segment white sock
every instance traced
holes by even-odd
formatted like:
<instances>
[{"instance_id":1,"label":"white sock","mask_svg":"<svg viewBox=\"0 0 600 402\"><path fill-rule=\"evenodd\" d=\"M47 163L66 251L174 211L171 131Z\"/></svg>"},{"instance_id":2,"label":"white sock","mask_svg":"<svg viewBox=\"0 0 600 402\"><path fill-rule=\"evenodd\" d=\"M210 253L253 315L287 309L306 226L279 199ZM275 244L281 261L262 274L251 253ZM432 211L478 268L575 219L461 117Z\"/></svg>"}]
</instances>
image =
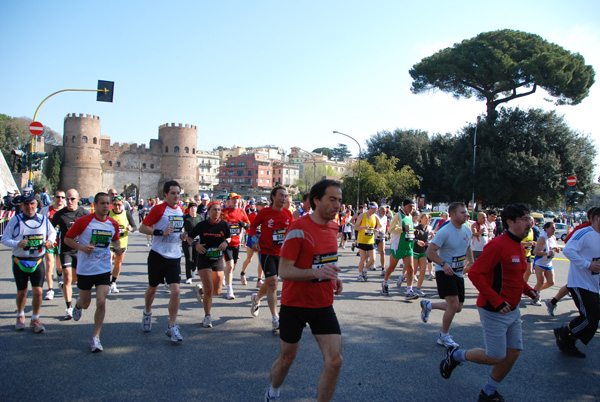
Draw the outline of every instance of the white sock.
<instances>
[{"instance_id":1,"label":"white sock","mask_svg":"<svg viewBox=\"0 0 600 402\"><path fill-rule=\"evenodd\" d=\"M407 286L407 293L410 293L412 291L413 287L411 286Z\"/></svg>"},{"instance_id":2,"label":"white sock","mask_svg":"<svg viewBox=\"0 0 600 402\"><path fill-rule=\"evenodd\" d=\"M382 282L384 286L388 284L387 281L383 280L385 281L382 281Z\"/></svg>"},{"instance_id":3,"label":"white sock","mask_svg":"<svg viewBox=\"0 0 600 402\"><path fill-rule=\"evenodd\" d=\"M269 395L273 397L279 397L280 395L280 390L279 388L275 388L271 385L269 389Z\"/></svg>"},{"instance_id":4,"label":"white sock","mask_svg":"<svg viewBox=\"0 0 600 402\"><path fill-rule=\"evenodd\" d=\"M31 321L32 319L32 321L38 319L39 319L40 315L38 314L36 315L32 315Z\"/></svg>"},{"instance_id":5,"label":"white sock","mask_svg":"<svg viewBox=\"0 0 600 402\"><path fill-rule=\"evenodd\" d=\"M17 317L24 317L24 312L20 313L17 313Z\"/></svg>"}]
</instances>

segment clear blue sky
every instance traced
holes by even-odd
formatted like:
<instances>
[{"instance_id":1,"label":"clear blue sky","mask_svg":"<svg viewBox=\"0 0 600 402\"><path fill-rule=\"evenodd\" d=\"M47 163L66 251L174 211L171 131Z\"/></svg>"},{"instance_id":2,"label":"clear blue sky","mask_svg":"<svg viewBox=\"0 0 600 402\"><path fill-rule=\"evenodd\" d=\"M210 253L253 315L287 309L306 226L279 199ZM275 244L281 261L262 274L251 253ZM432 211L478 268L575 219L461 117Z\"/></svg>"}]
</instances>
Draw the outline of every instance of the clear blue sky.
<instances>
[{"instance_id":1,"label":"clear blue sky","mask_svg":"<svg viewBox=\"0 0 600 402\"><path fill-rule=\"evenodd\" d=\"M50 93L67 88L96 88L97 79L116 81L114 104L96 102L94 93L62 93L44 103L36 119L62 134L64 116L71 112L100 115L103 135L109 135L112 141L146 143L158 136L158 125L171 122L198 125L200 149L210 150L219 145L257 146L267 144L308 149L347 142L352 154L357 154L356 144L332 133L333 129L353 136L366 148L365 140L378 131L400 128L423 129L431 133L454 133L485 110L485 103L472 100L456 100L443 92L415 95L410 92L411 79L407 71L424 57L485 31L507 28L531 32L584 56L587 64L593 65L600 81L600 1L440 1L418 2L388 1L144 1L27 1L7 0L0 2L0 40L3 57L0 66L0 114L32 117L39 103ZM519 105L556 109L565 116L571 127L592 136L599 145L600 83L596 83L581 105L556 107L543 100L543 93L521 99Z\"/></svg>"}]
</instances>

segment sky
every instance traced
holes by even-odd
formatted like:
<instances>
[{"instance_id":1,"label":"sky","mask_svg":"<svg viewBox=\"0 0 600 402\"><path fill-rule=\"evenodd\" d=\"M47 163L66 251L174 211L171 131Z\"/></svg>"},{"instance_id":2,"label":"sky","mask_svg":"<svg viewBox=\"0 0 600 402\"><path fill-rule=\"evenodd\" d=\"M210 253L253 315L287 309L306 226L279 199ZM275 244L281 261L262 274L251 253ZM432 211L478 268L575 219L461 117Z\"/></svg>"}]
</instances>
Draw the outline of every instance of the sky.
<instances>
[{"instance_id":1,"label":"sky","mask_svg":"<svg viewBox=\"0 0 600 402\"><path fill-rule=\"evenodd\" d=\"M580 1L441 1L417 2L395 1L267 1L259 0L203 1L31 1L3 0L0 4L0 113L31 118L41 101L50 94L61 89L95 89L99 80L115 81L114 103L96 102L95 92L65 92L48 99L40 109L36 119L62 135L64 117L69 113L100 115L102 134L110 136L112 142L147 144L158 135L158 126L169 122L197 125L199 150L211 150L216 147L276 145L287 150L294 145L309 150L346 143L354 156L359 152L353 141L331 132L338 131L354 137L365 151L367 138L383 130L414 129L453 134L485 112L485 102L455 98L439 91L416 95L410 91L412 80L407 71L424 57L483 32L508 28L537 34L545 39L584 56L586 63L593 66L600 81L600 3L596 0ZM571 128L589 136L600 145L597 114L600 110L600 84L596 83L580 105L558 107L544 100L544 91L510 102L508 106L539 107L562 114Z\"/></svg>"}]
</instances>

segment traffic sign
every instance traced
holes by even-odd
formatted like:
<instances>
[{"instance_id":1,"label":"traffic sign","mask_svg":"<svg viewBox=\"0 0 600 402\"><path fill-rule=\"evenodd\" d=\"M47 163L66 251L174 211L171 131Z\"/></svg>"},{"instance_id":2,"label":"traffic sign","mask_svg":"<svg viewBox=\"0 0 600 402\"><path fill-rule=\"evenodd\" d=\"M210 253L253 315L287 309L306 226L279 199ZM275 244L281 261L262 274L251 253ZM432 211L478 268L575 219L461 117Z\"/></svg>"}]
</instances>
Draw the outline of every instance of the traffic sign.
<instances>
[{"instance_id":1,"label":"traffic sign","mask_svg":"<svg viewBox=\"0 0 600 402\"><path fill-rule=\"evenodd\" d=\"M575 186L577 183L577 178L574 176L572 175L567 178L567 182L568 186Z\"/></svg>"},{"instance_id":2,"label":"traffic sign","mask_svg":"<svg viewBox=\"0 0 600 402\"><path fill-rule=\"evenodd\" d=\"M41 135L44 131L44 127L42 123L35 121L29 125L29 130L32 135Z\"/></svg>"},{"instance_id":3,"label":"traffic sign","mask_svg":"<svg viewBox=\"0 0 600 402\"><path fill-rule=\"evenodd\" d=\"M472 212L473 210L473 202L471 201L469 201L468 206L468 212Z\"/></svg>"}]
</instances>

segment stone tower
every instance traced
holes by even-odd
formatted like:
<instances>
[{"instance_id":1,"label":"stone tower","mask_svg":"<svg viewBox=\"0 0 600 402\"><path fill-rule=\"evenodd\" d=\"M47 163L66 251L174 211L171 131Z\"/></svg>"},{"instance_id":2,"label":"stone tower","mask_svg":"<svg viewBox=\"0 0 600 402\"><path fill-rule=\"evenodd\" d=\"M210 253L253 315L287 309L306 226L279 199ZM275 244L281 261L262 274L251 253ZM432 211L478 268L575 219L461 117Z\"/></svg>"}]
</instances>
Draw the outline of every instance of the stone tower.
<instances>
[{"instance_id":1,"label":"stone tower","mask_svg":"<svg viewBox=\"0 0 600 402\"><path fill-rule=\"evenodd\" d=\"M170 123L159 126L159 140L162 145L161 172L161 179L158 185L158 191L162 198L163 185L167 181L174 179L178 181L182 188L184 197L191 197L197 193L199 188L199 180L196 159L197 127L193 125L184 124L186 125Z\"/></svg>"},{"instance_id":2,"label":"stone tower","mask_svg":"<svg viewBox=\"0 0 600 402\"><path fill-rule=\"evenodd\" d=\"M102 190L103 181L101 163L101 133L100 118L95 116L71 113L64 118L64 135L63 139L64 157L61 173L61 188L67 189L74 188L78 190L81 197L88 197Z\"/></svg>"}]
</instances>

